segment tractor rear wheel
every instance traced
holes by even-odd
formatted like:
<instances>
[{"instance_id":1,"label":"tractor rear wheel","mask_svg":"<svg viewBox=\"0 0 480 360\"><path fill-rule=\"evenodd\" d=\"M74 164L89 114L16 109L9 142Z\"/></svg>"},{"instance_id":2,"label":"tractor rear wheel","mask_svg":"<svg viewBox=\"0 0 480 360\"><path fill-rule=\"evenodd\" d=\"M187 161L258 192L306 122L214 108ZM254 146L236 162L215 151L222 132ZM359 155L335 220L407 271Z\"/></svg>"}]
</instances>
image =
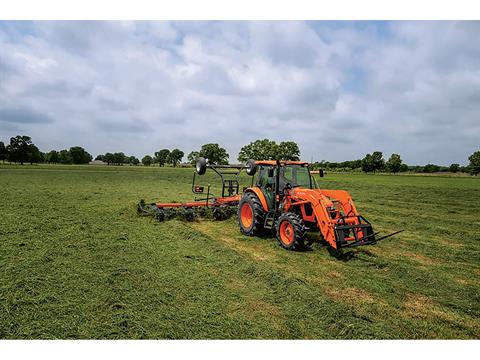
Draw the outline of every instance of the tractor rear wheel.
<instances>
[{"instance_id":1,"label":"tractor rear wheel","mask_svg":"<svg viewBox=\"0 0 480 360\"><path fill-rule=\"evenodd\" d=\"M237 215L240 230L243 234L248 236L252 236L260 234L263 229L265 213L259 199L255 194L251 193L244 194L239 203Z\"/></svg>"},{"instance_id":2,"label":"tractor rear wheel","mask_svg":"<svg viewBox=\"0 0 480 360\"><path fill-rule=\"evenodd\" d=\"M277 238L281 246L286 249L291 250L300 250L304 248L305 239L306 235L306 231L303 219L297 214L288 212L282 214L278 219L276 224L276 228Z\"/></svg>"}]
</instances>

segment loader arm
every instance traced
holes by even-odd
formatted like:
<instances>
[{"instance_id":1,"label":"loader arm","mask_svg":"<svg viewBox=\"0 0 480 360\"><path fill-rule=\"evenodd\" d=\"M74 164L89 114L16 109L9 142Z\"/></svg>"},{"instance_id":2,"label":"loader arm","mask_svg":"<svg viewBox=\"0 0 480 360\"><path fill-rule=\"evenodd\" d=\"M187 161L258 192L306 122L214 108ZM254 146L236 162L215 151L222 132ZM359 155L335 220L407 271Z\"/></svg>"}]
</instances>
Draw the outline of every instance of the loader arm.
<instances>
[{"instance_id":1,"label":"loader arm","mask_svg":"<svg viewBox=\"0 0 480 360\"><path fill-rule=\"evenodd\" d=\"M301 202L309 202L313 210L313 219L316 223L325 241L335 248L346 246L354 242L360 242L370 240L374 240L371 230L371 225L362 221L362 217L358 214L357 210L349 193L342 190L323 190L299 188L295 188L292 192L292 197ZM304 205L301 205L303 213Z\"/></svg>"}]
</instances>

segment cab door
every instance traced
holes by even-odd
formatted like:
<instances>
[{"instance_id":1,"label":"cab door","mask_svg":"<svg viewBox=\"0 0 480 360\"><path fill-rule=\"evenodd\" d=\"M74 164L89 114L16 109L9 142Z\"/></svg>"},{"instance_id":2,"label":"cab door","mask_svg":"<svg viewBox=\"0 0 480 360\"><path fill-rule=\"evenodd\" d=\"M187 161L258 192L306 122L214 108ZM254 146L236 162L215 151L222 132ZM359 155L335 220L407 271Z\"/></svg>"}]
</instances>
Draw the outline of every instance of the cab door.
<instances>
[{"instance_id":1,"label":"cab door","mask_svg":"<svg viewBox=\"0 0 480 360\"><path fill-rule=\"evenodd\" d=\"M271 176L274 172L272 166L263 166L263 165L259 167L257 175L257 185L265 196L269 209L274 208L274 197L275 175Z\"/></svg>"}]
</instances>

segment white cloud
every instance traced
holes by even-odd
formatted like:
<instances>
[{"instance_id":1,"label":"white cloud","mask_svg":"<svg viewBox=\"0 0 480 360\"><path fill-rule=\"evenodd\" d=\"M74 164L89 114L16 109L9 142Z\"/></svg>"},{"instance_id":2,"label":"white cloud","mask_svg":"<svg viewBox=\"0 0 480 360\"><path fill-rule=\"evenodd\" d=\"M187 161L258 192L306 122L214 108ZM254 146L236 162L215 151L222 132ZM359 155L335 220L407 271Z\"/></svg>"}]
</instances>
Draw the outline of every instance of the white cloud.
<instances>
[{"instance_id":1,"label":"white cloud","mask_svg":"<svg viewBox=\"0 0 480 360\"><path fill-rule=\"evenodd\" d=\"M465 163L467 156L478 148L480 97L480 46L475 40L480 33L479 22L339 22L290 22L72 22L0 23L0 109L5 114L15 114L17 119L27 119L30 114L41 114L53 122L0 121L1 136L4 141L20 132L30 135L43 150L82 145L95 155L109 151L121 151L139 156L167 147L179 147L187 153L207 142L217 142L226 147L233 162L241 146L255 139L267 137L278 141L293 140L299 142L304 159L344 160L363 157L366 152L381 150L387 155L396 151L409 163Z\"/></svg>"}]
</instances>

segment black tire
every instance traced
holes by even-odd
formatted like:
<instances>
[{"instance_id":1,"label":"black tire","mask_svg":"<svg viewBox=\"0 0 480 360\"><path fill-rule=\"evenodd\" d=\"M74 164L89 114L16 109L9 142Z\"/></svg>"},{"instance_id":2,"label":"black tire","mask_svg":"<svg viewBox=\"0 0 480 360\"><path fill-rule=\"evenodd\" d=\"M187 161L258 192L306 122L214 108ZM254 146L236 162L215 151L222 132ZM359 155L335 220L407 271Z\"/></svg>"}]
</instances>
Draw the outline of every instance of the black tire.
<instances>
[{"instance_id":1,"label":"black tire","mask_svg":"<svg viewBox=\"0 0 480 360\"><path fill-rule=\"evenodd\" d=\"M195 215L195 214L193 210L194 209L189 208L185 209L184 216L186 221L190 222L194 221Z\"/></svg>"},{"instance_id":2,"label":"black tire","mask_svg":"<svg viewBox=\"0 0 480 360\"><path fill-rule=\"evenodd\" d=\"M162 209L157 209L155 215L155 219L160 222L166 221L165 220L165 211Z\"/></svg>"},{"instance_id":3,"label":"black tire","mask_svg":"<svg viewBox=\"0 0 480 360\"><path fill-rule=\"evenodd\" d=\"M276 223L276 229L277 239L282 247L289 250L301 250L304 248L305 244L306 231L303 219L297 214L288 212L279 216ZM289 241L285 240L286 235L285 231L292 235L289 235ZM281 228L283 223L285 228ZM286 228L289 230L284 230Z\"/></svg>"},{"instance_id":4,"label":"black tire","mask_svg":"<svg viewBox=\"0 0 480 360\"><path fill-rule=\"evenodd\" d=\"M257 166L255 162L256 161L251 159L247 161L246 166L246 172L249 176L253 176L256 172L257 168Z\"/></svg>"},{"instance_id":5,"label":"black tire","mask_svg":"<svg viewBox=\"0 0 480 360\"><path fill-rule=\"evenodd\" d=\"M239 203L237 213L237 218L239 226L241 233L248 236L252 236L259 235L262 231L264 227L265 212L257 196L254 193L248 192L244 194ZM250 207L252 214L252 220L250 224L246 223L242 220L242 209L247 206Z\"/></svg>"},{"instance_id":6,"label":"black tire","mask_svg":"<svg viewBox=\"0 0 480 360\"><path fill-rule=\"evenodd\" d=\"M213 219L217 221L223 220L225 217L225 216L222 210L218 208L215 208L212 213Z\"/></svg>"},{"instance_id":7,"label":"black tire","mask_svg":"<svg viewBox=\"0 0 480 360\"><path fill-rule=\"evenodd\" d=\"M197 174L201 175L205 174L207 166L207 162L205 158L201 157L197 160L196 165L196 170Z\"/></svg>"}]
</instances>

